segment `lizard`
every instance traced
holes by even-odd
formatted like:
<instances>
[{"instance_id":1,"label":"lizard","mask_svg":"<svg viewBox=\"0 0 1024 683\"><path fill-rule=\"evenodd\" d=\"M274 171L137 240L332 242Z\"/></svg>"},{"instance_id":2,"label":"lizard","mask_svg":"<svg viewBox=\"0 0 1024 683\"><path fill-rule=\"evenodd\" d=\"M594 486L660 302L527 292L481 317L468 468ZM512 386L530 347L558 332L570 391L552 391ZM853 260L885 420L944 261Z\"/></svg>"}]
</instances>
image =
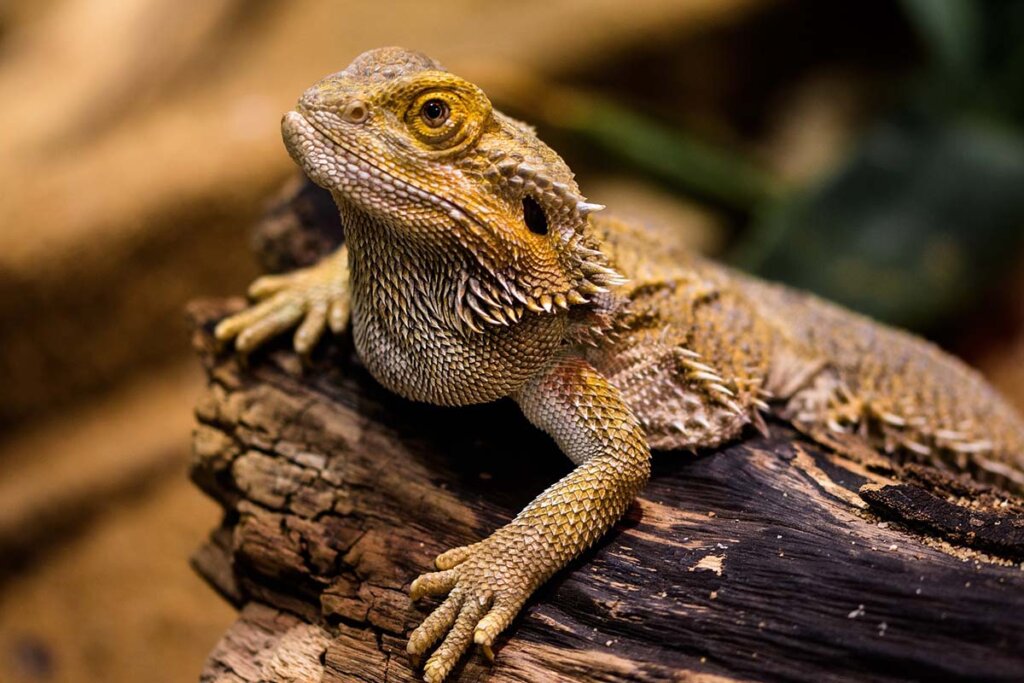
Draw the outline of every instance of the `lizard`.
<instances>
[{"instance_id":1,"label":"lizard","mask_svg":"<svg viewBox=\"0 0 1024 683\"><path fill-rule=\"evenodd\" d=\"M482 90L421 53L384 47L359 55L347 68L315 83L282 118L282 135L289 154L311 180L332 193L346 240L314 266L256 279L248 291L255 304L217 323L215 336L246 356L273 337L294 328L293 347L307 357L327 330L339 334L351 326L356 353L374 378L391 391L417 401L456 407L511 397L531 424L549 434L575 467L486 539L439 554L433 569L411 582L410 597L447 596L410 635L406 651L417 661L432 650L422 669L425 681L441 682L474 642L491 659L493 643L536 589L605 533L626 511L649 478L651 452L712 449L752 428L765 430L768 415L791 424L810 438L849 457L920 461L991 477L1009 489L1024 491L1024 421L976 372L928 342L785 286L762 281L684 250L669 233L611 218L583 196L568 165L528 125L498 112Z\"/></svg>"}]
</instances>

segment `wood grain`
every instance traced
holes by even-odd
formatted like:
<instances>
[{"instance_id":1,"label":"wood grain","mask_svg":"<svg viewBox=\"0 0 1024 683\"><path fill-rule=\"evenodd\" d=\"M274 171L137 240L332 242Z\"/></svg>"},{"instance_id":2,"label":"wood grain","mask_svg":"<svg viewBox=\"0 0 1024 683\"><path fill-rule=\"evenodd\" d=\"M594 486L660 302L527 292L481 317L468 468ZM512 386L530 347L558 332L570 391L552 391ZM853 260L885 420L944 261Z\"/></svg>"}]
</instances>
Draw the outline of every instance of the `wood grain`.
<instances>
[{"instance_id":1,"label":"wood grain","mask_svg":"<svg viewBox=\"0 0 1024 683\"><path fill-rule=\"evenodd\" d=\"M824 452L777 423L770 438L754 435L717 452L701 454L656 453L652 481L622 522L595 547L541 589L501 640L493 667L475 653L455 670L455 681L900 680L1019 680L1024 670L1024 576L1020 564L1024 523L1020 502L936 471L875 472ZM429 609L409 603L408 584L444 549L481 539L571 467L551 441L531 428L510 402L462 409L443 409L406 402L380 388L354 358L349 338L325 342L307 368L281 342L244 366L210 340L212 324L241 301L194 303L189 312L210 386L198 406L193 480L225 509L224 524L194 558L197 570L242 610L239 619L211 653L202 681L417 681L404 652L405 638ZM308 198L302 220L286 207L273 216L278 236L330 221ZM310 243L282 238L275 245Z\"/></svg>"}]
</instances>

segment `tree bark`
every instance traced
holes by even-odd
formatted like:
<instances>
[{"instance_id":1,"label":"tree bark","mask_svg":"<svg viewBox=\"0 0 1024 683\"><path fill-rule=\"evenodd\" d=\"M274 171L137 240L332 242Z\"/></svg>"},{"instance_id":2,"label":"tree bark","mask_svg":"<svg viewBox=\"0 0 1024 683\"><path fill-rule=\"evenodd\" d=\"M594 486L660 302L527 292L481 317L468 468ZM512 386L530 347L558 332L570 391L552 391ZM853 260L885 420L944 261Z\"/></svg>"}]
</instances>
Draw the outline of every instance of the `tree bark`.
<instances>
[{"instance_id":1,"label":"tree bark","mask_svg":"<svg viewBox=\"0 0 1024 683\"><path fill-rule=\"evenodd\" d=\"M657 453L650 484L622 521L591 550L539 590L497 645L497 661L489 666L477 653L464 659L452 681L903 680L911 679L1018 680L1024 673L1024 513L1019 500L925 467L901 470L897 480L814 447L784 425L771 424L771 437L753 435L720 451L701 454ZM197 570L242 612L212 653L202 681L418 681L404 653L406 637L430 609L411 604L405 590L439 552L484 538L571 467L552 442L532 429L511 403L445 410L404 401L380 388L355 359L348 337L322 343L312 364L305 368L282 340L244 365L211 341L212 324L242 301L193 303L194 342L209 376L209 388L197 407L193 480L225 508L223 524L193 558ZM297 264L340 240L335 218L311 186L297 183L256 233L268 264Z\"/></svg>"}]
</instances>

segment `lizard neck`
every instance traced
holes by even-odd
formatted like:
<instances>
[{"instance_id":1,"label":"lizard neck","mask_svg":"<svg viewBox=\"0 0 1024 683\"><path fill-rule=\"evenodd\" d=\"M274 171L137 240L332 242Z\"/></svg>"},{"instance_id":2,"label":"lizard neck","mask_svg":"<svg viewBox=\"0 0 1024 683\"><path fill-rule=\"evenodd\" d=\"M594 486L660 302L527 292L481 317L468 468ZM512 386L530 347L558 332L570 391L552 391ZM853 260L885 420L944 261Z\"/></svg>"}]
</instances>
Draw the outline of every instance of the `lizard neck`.
<instances>
[{"instance_id":1,"label":"lizard neck","mask_svg":"<svg viewBox=\"0 0 1024 683\"><path fill-rule=\"evenodd\" d=\"M565 314L529 314L510 326L486 326L481 333L469 330L459 321L456 309L460 276L473 266L466 254L457 249L427 249L408 240L402 226L392 225L338 201L350 259L353 333L357 352L373 376L387 388L407 398L442 405L460 405L487 402L509 395L542 367L559 348L565 335L566 318Z\"/></svg>"}]
</instances>

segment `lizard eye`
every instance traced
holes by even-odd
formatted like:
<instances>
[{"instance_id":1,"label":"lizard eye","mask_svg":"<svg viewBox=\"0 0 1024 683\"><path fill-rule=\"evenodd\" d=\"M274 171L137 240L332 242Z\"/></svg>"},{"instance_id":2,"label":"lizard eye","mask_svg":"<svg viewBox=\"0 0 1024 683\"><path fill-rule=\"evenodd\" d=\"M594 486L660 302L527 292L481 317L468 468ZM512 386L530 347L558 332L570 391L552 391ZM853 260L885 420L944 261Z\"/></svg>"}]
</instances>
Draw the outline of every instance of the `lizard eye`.
<instances>
[{"instance_id":1,"label":"lizard eye","mask_svg":"<svg viewBox=\"0 0 1024 683\"><path fill-rule=\"evenodd\" d=\"M435 98L427 101L423 104L420 111L420 115L426 124L431 127L436 128L441 126L448 120L450 113L449 105L443 100Z\"/></svg>"},{"instance_id":2,"label":"lizard eye","mask_svg":"<svg viewBox=\"0 0 1024 683\"><path fill-rule=\"evenodd\" d=\"M413 142L426 152L441 155L451 154L477 139L490 115L489 101L476 91L453 84L442 84L420 90L408 104L403 115L404 121L413 138ZM400 88L395 97L398 103L405 103L408 91Z\"/></svg>"}]
</instances>

